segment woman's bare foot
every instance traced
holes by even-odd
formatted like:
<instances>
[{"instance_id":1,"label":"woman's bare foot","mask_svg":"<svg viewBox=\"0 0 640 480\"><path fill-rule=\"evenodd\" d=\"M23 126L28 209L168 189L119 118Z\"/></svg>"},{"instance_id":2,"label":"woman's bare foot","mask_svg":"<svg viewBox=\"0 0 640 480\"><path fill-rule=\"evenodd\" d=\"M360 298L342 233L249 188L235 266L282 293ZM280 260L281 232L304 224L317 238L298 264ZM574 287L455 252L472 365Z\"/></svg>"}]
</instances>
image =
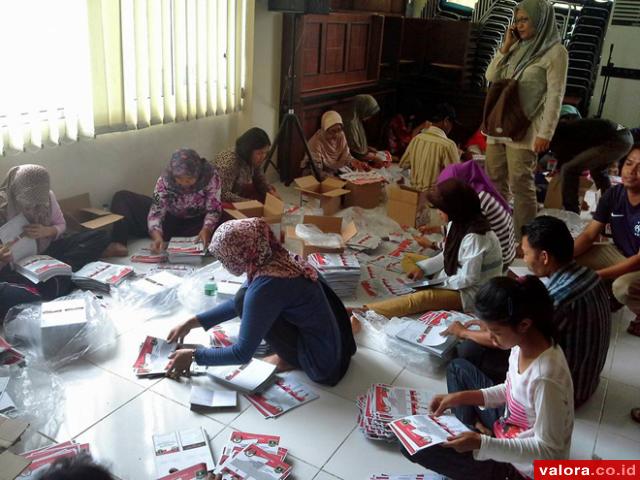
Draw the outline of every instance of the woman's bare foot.
<instances>
[{"instance_id":1,"label":"woman's bare foot","mask_svg":"<svg viewBox=\"0 0 640 480\"><path fill-rule=\"evenodd\" d=\"M116 257L124 257L128 255L128 250L127 246L121 243L117 242L111 242L106 248L103 252L102 255L103 258Z\"/></svg>"},{"instance_id":2,"label":"woman's bare foot","mask_svg":"<svg viewBox=\"0 0 640 480\"><path fill-rule=\"evenodd\" d=\"M350 317L350 321L353 335L354 334L358 334L362 329L362 324L360 320L353 315Z\"/></svg>"},{"instance_id":3,"label":"woman's bare foot","mask_svg":"<svg viewBox=\"0 0 640 480\"><path fill-rule=\"evenodd\" d=\"M276 354L275 354L262 358L263 361L276 365L276 371L279 373L295 370L297 368L289 364Z\"/></svg>"},{"instance_id":4,"label":"woman's bare foot","mask_svg":"<svg viewBox=\"0 0 640 480\"><path fill-rule=\"evenodd\" d=\"M477 421L474 426L480 433L485 435L492 436L493 436L493 432L489 429L483 424L479 421Z\"/></svg>"}]
</instances>

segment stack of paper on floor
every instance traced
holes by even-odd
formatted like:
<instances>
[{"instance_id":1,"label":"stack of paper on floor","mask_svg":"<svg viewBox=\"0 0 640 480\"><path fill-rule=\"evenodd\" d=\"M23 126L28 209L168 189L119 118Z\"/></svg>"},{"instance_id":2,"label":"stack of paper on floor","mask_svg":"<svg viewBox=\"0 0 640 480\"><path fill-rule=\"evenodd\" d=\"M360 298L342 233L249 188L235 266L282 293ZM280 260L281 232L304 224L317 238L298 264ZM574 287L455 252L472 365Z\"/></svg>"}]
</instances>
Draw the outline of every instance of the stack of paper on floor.
<instances>
[{"instance_id":1,"label":"stack of paper on floor","mask_svg":"<svg viewBox=\"0 0 640 480\"><path fill-rule=\"evenodd\" d=\"M71 267L64 263L49 256L37 254L37 245L36 240L30 238L25 235L23 231L24 227L30 224L23 214L19 214L8 221L0 227L0 243L10 247L14 270L35 284L44 282L55 276L67 276L71 275Z\"/></svg>"},{"instance_id":2,"label":"stack of paper on floor","mask_svg":"<svg viewBox=\"0 0 640 480\"><path fill-rule=\"evenodd\" d=\"M244 393L251 393L263 391L274 382L275 377L276 365L254 358L248 364L236 366L209 367L207 373L215 380L227 386L235 389Z\"/></svg>"},{"instance_id":3,"label":"stack of paper on floor","mask_svg":"<svg viewBox=\"0 0 640 480\"><path fill-rule=\"evenodd\" d=\"M179 470L175 472L162 477L157 480L205 480L207 477L207 465L204 463L200 463L190 467Z\"/></svg>"},{"instance_id":4,"label":"stack of paper on floor","mask_svg":"<svg viewBox=\"0 0 640 480\"><path fill-rule=\"evenodd\" d=\"M0 378L0 414L8 414L12 412L16 409L15 405L8 391L6 390L12 377L6 376ZM0 446L2 446L1 443L2 440L0 438Z\"/></svg>"},{"instance_id":5,"label":"stack of paper on floor","mask_svg":"<svg viewBox=\"0 0 640 480\"><path fill-rule=\"evenodd\" d=\"M381 239L379 236L366 232L359 232L345 243L350 248L357 251L368 252L376 249L380 245Z\"/></svg>"},{"instance_id":6,"label":"stack of paper on floor","mask_svg":"<svg viewBox=\"0 0 640 480\"><path fill-rule=\"evenodd\" d=\"M44 471L58 459L74 457L84 452L89 453L89 444L80 444L74 441L68 441L63 443L51 445L46 447L24 453L19 456L30 462L28 466L17 479L30 479L37 478L38 474Z\"/></svg>"},{"instance_id":7,"label":"stack of paper on floor","mask_svg":"<svg viewBox=\"0 0 640 480\"><path fill-rule=\"evenodd\" d=\"M130 266L112 264L100 261L96 261L86 265L72 275L72 281L79 287L84 289L95 290L108 293L112 286L116 287L126 278L135 272Z\"/></svg>"},{"instance_id":8,"label":"stack of paper on floor","mask_svg":"<svg viewBox=\"0 0 640 480\"><path fill-rule=\"evenodd\" d=\"M160 264L155 266L148 271L147 274L150 275L160 272L166 272L182 277L189 275L195 271L195 267L190 266L186 265L176 264L170 264Z\"/></svg>"},{"instance_id":9,"label":"stack of paper on floor","mask_svg":"<svg viewBox=\"0 0 640 480\"><path fill-rule=\"evenodd\" d=\"M150 336L147 336L141 347L137 358L133 366L135 374L139 377L149 378L163 376L167 373L165 369L169 361L168 357L176 348L176 344L171 344L162 339Z\"/></svg>"},{"instance_id":10,"label":"stack of paper on floor","mask_svg":"<svg viewBox=\"0 0 640 480\"><path fill-rule=\"evenodd\" d=\"M360 265L355 255L347 253L312 253L307 258L309 263L322 275L325 280L337 295L342 298L347 298L355 296L360 276Z\"/></svg>"},{"instance_id":11,"label":"stack of paper on floor","mask_svg":"<svg viewBox=\"0 0 640 480\"><path fill-rule=\"evenodd\" d=\"M241 322L228 321L213 327L210 331L211 338L210 342L212 347L217 348L229 347L236 343L237 343ZM270 354L272 351L270 345L263 339L260 343L254 355L261 357Z\"/></svg>"},{"instance_id":12,"label":"stack of paper on floor","mask_svg":"<svg viewBox=\"0 0 640 480\"><path fill-rule=\"evenodd\" d=\"M22 363L24 359L24 355L16 349L10 344L0 335L0 365L9 365L18 364Z\"/></svg>"},{"instance_id":13,"label":"stack of paper on floor","mask_svg":"<svg viewBox=\"0 0 640 480\"><path fill-rule=\"evenodd\" d=\"M41 307L41 328L42 350L45 357L50 357L55 355L61 351L70 341L73 341L74 349L78 351L88 345L88 339L82 337L81 333L87 323L87 316L85 298L80 299L60 300L49 302L44 302Z\"/></svg>"},{"instance_id":14,"label":"stack of paper on floor","mask_svg":"<svg viewBox=\"0 0 640 480\"><path fill-rule=\"evenodd\" d=\"M185 263L196 264L201 263L205 252L202 243L199 241L197 236L192 237L172 237L167 247L168 259L170 263Z\"/></svg>"},{"instance_id":15,"label":"stack of paper on floor","mask_svg":"<svg viewBox=\"0 0 640 480\"><path fill-rule=\"evenodd\" d=\"M408 281L401 277L395 278L396 279L383 277L381 278L370 278L360 282L361 286L365 293L371 297L378 298L382 298L392 296L398 296L408 294L414 292L414 290L407 286Z\"/></svg>"},{"instance_id":16,"label":"stack of paper on floor","mask_svg":"<svg viewBox=\"0 0 640 480\"><path fill-rule=\"evenodd\" d=\"M205 463L207 471L213 470L215 465L206 431L201 427L186 429L168 433L153 435L153 442L155 455L154 459L156 470L156 477L166 476L173 472L191 467L198 464Z\"/></svg>"},{"instance_id":17,"label":"stack of paper on floor","mask_svg":"<svg viewBox=\"0 0 640 480\"><path fill-rule=\"evenodd\" d=\"M446 480L446 477L436 473L432 472L426 472L428 473L414 474L374 474L370 476L369 480Z\"/></svg>"},{"instance_id":18,"label":"stack of paper on floor","mask_svg":"<svg viewBox=\"0 0 640 480\"><path fill-rule=\"evenodd\" d=\"M131 256L131 261L139 263L164 263L168 261L168 255L165 251L157 253L152 252L150 248L142 248L137 252Z\"/></svg>"},{"instance_id":19,"label":"stack of paper on floor","mask_svg":"<svg viewBox=\"0 0 640 480\"><path fill-rule=\"evenodd\" d=\"M131 285L133 289L145 295L152 296L161 295L173 288L178 286L183 280L182 278L166 271L162 271L157 273L151 274L133 282Z\"/></svg>"},{"instance_id":20,"label":"stack of paper on floor","mask_svg":"<svg viewBox=\"0 0 640 480\"><path fill-rule=\"evenodd\" d=\"M424 314L415 320L406 318L394 333L396 337L401 340L433 354L441 358L446 357L455 345L457 341L456 337L451 335L446 336L440 335L455 321L459 321L463 324L475 318L457 311L431 311Z\"/></svg>"},{"instance_id":21,"label":"stack of paper on floor","mask_svg":"<svg viewBox=\"0 0 640 480\"><path fill-rule=\"evenodd\" d=\"M237 392L225 390L216 390L192 384L190 398L190 403L192 408L199 408L203 407L210 408L222 408L237 407Z\"/></svg>"},{"instance_id":22,"label":"stack of paper on floor","mask_svg":"<svg viewBox=\"0 0 640 480\"><path fill-rule=\"evenodd\" d=\"M394 441L395 437L389 427L391 421L411 415L428 413L430 402L434 394L430 391L401 387L395 387L384 384L373 384L365 394L358 397L357 404L359 409L358 422L359 428L368 439Z\"/></svg>"},{"instance_id":23,"label":"stack of paper on floor","mask_svg":"<svg viewBox=\"0 0 640 480\"><path fill-rule=\"evenodd\" d=\"M256 434L240 431L233 431L229 440L223 449L214 473L223 475L223 479L244 480L278 480L287 478L291 472L291 466L284 461L288 452L287 448L279 447L280 437L273 435Z\"/></svg>"},{"instance_id":24,"label":"stack of paper on floor","mask_svg":"<svg viewBox=\"0 0 640 480\"><path fill-rule=\"evenodd\" d=\"M449 436L455 436L465 432L470 431L465 425L452 414L447 414L437 417L430 415L415 415L392 421L389 425L391 429L408 452L412 455L426 448L445 442Z\"/></svg>"},{"instance_id":25,"label":"stack of paper on floor","mask_svg":"<svg viewBox=\"0 0 640 480\"><path fill-rule=\"evenodd\" d=\"M289 377L285 378L278 376L274 384L262 392L245 396L265 418L275 418L295 408L318 398L319 396L305 384L300 383Z\"/></svg>"}]
</instances>

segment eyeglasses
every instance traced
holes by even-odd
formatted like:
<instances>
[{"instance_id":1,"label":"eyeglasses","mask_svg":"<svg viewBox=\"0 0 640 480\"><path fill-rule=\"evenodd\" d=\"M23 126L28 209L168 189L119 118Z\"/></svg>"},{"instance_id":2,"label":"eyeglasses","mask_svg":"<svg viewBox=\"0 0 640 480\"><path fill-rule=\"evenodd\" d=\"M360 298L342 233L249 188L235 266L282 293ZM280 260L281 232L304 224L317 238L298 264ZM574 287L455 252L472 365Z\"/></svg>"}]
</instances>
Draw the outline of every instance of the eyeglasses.
<instances>
[{"instance_id":1,"label":"eyeglasses","mask_svg":"<svg viewBox=\"0 0 640 480\"><path fill-rule=\"evenodd\" d=\"M528 23L530 19L527 17L519 17L521 18L516 18L515 21L516 24L522 23L523 24Z\"/></svg>"}]
</instances>

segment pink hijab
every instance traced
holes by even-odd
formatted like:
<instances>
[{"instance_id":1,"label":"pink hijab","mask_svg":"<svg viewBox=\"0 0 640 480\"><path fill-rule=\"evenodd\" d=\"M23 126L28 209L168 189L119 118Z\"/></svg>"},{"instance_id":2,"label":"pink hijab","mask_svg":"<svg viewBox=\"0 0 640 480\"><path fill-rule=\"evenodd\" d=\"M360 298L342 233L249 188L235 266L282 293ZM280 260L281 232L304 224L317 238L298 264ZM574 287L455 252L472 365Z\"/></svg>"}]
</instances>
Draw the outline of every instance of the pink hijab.
<instances>
[{"instance_id":1,"label":"pink hijab","mask_svg":"<svg viewBox=\"0 0 640 480\"><path fill-rule=\"evenodd\" d=\"M449 165L443 169L438 178L437 183L439 184L451 178L455 178L468 184L478 193L483 191L489 194L501 205L505 208L507 212L512 213L512 209L502 195L498 192L493 184L482 168L472 159L462 163L457 163Z\"/></svg>"},{"instance_id":2,"label":"pink hijab","mask_svg":"<svg viewBox=\"0 0 640 480\"><path fill-rule=\"evenodd\" d=\"M249 284L254 279L261 276L267 276L279 278L293 278L302 276L315 282L319 278L316 270L299 256L291 254L285 250L273 234L268 224L261 218L248 218L250 219L230 220L219 226L214 235L209 250L223 265L230 272L235 275L247 274Z\"/></svg>"}]
</instances>

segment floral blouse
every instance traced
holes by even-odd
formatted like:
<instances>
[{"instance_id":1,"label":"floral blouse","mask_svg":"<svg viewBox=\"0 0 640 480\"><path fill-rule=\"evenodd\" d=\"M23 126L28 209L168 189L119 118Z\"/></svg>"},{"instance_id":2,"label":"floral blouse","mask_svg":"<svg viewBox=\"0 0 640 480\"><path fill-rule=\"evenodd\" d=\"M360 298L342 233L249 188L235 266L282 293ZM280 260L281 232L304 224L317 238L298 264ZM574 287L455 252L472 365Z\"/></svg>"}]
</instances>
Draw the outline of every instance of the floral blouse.
<instances>
[{"instance_id":1,"label":"floral blouse","mask_svg":"<svg viewBox=\"0 0 640 480\"><path fill-rule=\"evenodd\" d=\"M169 190L163 177L158 178L154 191L151 208L148 215L148 228L150 233L154 231L163 232L162 223L167 212L174 216L181 218L191 218L205 214L203 227L214 231L221 217L222 205L220 200L221 184L219 176L215 174L204 188L194 192L179 193Z\"/></svg>"},{"instance_id":2,"label":"floral blouse","mask_svg":"<svg viewBox=\"0 0 640 480\"><path fill-rule=\"evenodd\" d=\"M213 163L217 170L222 182L222 193L221 197L223 202L238 202L249 200L246 196L247 187L251 185L254 190L262 197L269 191L269 185L261 168L259 167L251 166L245 162L232 150L220 152L215 158Z\"/></svg>"}]
</instances>

